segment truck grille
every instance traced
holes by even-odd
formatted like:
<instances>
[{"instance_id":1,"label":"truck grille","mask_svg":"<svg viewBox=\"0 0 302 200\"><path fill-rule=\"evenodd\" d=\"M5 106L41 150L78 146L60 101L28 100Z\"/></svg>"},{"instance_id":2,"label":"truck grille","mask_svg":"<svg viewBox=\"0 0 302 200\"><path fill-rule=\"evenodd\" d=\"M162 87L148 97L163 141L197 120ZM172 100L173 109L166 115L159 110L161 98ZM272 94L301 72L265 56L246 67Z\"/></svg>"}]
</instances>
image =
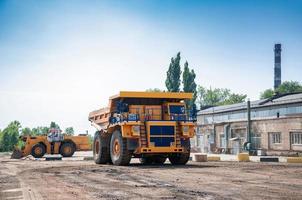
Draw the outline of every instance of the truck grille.
<instances>
[{"instance_id":1,"label":"truck grille","mask_svg":"<svg viewBox=\"0 0 302 200\"><path fill-rule=\"evenodd\" d=\"M173 144L171 143L175 143L175 127L173 126L150 126L150 142L154 144L155 147L169 147Z\"/></svg>"}]
</instances>

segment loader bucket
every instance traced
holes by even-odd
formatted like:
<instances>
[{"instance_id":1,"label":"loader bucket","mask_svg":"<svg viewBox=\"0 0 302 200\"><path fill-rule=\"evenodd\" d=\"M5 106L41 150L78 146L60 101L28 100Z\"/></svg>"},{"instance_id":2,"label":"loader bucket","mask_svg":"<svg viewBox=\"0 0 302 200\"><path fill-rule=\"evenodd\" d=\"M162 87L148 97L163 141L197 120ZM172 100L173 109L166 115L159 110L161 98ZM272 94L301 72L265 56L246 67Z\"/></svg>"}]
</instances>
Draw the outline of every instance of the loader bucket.
<instances>
[{"instance_id":1,"label":"loader bucket","mask_svg":"<svg viewBox=\"0 0 302 200\"><path fill-rule=\"evenodd\" d=\"M20 150L21 149L15 148L11 156L11 159L19 159L23 157L22 151Z\"/></svg>"}]
</instances>

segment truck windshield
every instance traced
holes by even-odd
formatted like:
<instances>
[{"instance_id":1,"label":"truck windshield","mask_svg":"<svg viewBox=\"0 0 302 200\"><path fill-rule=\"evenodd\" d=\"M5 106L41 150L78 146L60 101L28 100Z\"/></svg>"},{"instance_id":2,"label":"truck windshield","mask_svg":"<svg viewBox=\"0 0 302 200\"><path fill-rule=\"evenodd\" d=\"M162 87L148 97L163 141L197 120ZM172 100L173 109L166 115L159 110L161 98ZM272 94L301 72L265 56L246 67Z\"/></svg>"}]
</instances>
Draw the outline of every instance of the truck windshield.
<instances>
[{"instance_id":1,"label":"truck windshield","mask_svg":"<svg viewBox=\"0 0 302 200\"><path fill-rule=\"evenodd\" d=\"M185 114L185 109L184 105L171 105L169 106L170 114Z\"/></svg>"}]
</instances>

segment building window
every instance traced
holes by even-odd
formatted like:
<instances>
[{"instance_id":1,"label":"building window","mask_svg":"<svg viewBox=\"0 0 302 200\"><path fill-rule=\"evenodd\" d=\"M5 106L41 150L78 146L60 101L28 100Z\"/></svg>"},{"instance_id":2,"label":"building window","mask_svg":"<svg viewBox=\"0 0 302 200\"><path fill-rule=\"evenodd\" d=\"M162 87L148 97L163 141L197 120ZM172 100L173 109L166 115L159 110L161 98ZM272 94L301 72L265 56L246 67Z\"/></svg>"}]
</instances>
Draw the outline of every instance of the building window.
<instances>
[{"instance_id":1,"label":"building window","mask_svg":"<svg viewBox=\"0 0 302 200\"><path fill-rule=\"evenodd\" d=\"M277 144L281 143L281 133L279 132L275 133L271 133L271 134L272 139L271 137L272 141L271 139L272 143Z\"/></svg>"},{"instance_id":2,"label":"building window","mask_svg":"<svg viewBox=\"0 0 302 200\"><path fill-rule=\"evenodd\" d=\"M291 140L292 144L302 144L302 132L295 132L291 133Z\"/></svg>"}]
</instances>

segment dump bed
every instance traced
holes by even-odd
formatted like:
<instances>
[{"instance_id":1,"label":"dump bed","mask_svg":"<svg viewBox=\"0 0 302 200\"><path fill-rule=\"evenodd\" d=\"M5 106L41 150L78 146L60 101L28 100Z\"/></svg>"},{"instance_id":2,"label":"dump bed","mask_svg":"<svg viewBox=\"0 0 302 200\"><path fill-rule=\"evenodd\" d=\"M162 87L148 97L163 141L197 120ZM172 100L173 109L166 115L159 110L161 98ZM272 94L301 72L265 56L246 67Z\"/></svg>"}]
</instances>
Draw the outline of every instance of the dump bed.
<instances>
[{"instance_id":1,"label":"dump bed","mask_svg":"<svg viewBox=\"0 0 302 200\"><path fill-rule=\"evenodd\" d=\"M96 124L104 127L108 125L111 114L117 110L117 105L119 101L121 101L133 106L129 106L130 110L131 111L135 110L135 107L140 107L140 105L149 105L149 110L148 107L140 108L140 112L151 112L150 108L155 107L158 105L162 105L165 102L179 102L186 99L191 99L193 95L192 93L176 92L141 92L125 91L121 91L120 93L109 98L109 103L108 107L102 108L98 110L93 111L89 113L89 121L90 121Z\"/></svg>"},{"instance_id":2,"label":"dump bed","mask_svg":"<svg viewBox=\"0 0 302 200\"><path fill-rule=\"evenodd\" d=\"M110 112L108 107L106 108L102 108L98 110L93 111L89 113L89 121L90 121L99 125L104 126L108 125L109 123Z\"/></svg>"}]
</instances>

